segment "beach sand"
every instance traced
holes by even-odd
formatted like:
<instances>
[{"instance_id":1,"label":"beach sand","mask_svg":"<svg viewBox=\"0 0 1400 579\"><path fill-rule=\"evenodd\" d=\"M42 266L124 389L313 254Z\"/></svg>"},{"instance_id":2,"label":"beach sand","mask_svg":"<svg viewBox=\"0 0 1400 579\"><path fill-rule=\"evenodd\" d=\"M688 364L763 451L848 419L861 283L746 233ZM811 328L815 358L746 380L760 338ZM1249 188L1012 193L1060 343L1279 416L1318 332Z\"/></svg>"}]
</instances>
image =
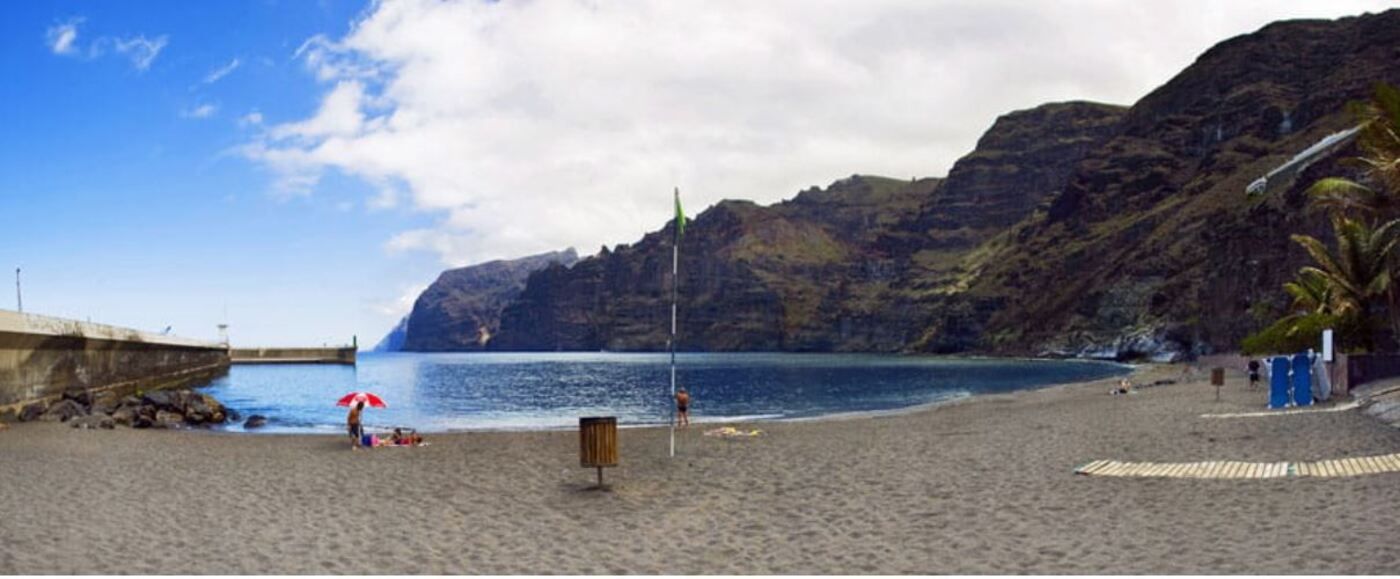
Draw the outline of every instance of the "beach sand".
<instances>
[{"instance_id":1,"label":"beach sand","mask_svg":"<svg viewBox=\"0 0 1400 579\"><path fill-rule=\"evenodd\" d=\"M703 424L681 433L678 459L667 459L665 429L624 429L620 435L622 466L607 472L611 493L588 490L595 472L578 467L576 432L431 434L429 447L349 452L344 437L148 431L80 431L56 424L20 424L0 433L0 573L393 573L896 573L1400 573L1400 473L1341 479L1207 480L1105 478L1073 475L1075 466L1097 459L1293 461L1400 452L1400 432L1353 411L1267 418L1200 419L1200 413L1260 410L1267 394L1248 390L1233 376L1220 403L1202 376L1196 382L1149 388L1128 396L1108 396L1111 380L985 397L897 416L793 423L757 423L761 437L733 441L702 436ZM1176 377L1178 367L1144 367L1136 380Z\"/></svg>"}]
</instances>

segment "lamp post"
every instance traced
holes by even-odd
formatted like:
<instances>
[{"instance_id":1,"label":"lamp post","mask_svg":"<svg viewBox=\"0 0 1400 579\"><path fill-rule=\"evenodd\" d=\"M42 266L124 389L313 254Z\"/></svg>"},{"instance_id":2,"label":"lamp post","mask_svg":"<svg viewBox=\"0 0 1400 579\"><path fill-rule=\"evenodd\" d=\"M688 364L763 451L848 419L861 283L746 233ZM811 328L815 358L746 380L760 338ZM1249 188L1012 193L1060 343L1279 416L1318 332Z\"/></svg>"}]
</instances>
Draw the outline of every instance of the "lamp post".
<instances>
[{"instance_id":1,"label":"lamp post","mask_svg":"<svg viewBox=\"0 0 1400 579\"><path fill-rule=\"evenodd\" d=\"M16 267L16 289L17 311L21 313L23 312L21 284L21 267Z\"/></svg>"}]
</instances>

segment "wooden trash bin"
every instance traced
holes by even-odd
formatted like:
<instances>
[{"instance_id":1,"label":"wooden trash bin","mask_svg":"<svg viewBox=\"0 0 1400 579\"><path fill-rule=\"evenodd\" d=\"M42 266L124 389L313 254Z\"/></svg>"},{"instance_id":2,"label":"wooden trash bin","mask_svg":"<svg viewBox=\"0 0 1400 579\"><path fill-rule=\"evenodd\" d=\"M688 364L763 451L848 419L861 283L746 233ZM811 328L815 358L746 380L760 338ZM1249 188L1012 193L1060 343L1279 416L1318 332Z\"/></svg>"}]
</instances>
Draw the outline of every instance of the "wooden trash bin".
<instances>
[{"instance_id":1,"label":"wooden trash bin","mask_svg":"<svg viewBox=\"0 0 1400 579\"><path fill-rule=\"evenodd\" d=\"M582 417L579 424L580 442L580 459L582 468L597 468L598 487L603 489L603 468L618 466L617 417Z\"/></svg>"}]
</instances>

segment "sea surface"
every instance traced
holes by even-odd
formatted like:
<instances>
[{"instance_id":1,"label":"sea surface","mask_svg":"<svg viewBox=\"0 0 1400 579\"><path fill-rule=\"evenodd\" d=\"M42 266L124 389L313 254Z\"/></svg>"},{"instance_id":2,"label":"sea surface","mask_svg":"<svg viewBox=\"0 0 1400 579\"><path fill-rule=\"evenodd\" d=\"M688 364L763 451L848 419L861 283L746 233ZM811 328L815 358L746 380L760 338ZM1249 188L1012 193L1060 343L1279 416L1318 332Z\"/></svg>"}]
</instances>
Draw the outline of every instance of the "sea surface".
<instances>
[{"instance_id":1,"label":"sea surface","mask_svg":"<svg viewBox=\"0 0 1400 579\"><path fill-rule=\"evenodd\" d=\"M672 412L669 355L645 353L361 353L357 365L235 365L205 391L246 416L261 413L270 421L260 432L343 432L347 409L334 406L338 398L352 391L370 391L384 398L388 408L366 410L364 423L372 429L406 425L424 432L471 430L532 430L573 428L582 416L617 416L622 426L668 423ZM890 412L979 394L1004 392L1127 374L1129 366L1101 362L927 357L843 354L694 354L677 355L677 379L691 394L693 423L805 419L835 415ZM226 429L241 432L240 424Z\"/></svg>"}]
</instances>

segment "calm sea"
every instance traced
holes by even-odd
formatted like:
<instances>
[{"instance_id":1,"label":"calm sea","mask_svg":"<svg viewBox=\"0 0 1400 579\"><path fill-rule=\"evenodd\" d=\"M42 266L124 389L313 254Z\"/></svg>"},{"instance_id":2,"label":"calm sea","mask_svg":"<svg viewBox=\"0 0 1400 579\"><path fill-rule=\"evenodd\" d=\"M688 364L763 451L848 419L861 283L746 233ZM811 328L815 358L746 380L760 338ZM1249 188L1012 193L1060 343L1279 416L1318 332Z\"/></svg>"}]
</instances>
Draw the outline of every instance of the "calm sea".
<instances>
[{"instance_id":1,"label":"calm sea","mask_svg":"<svg viewBox=\"0 0 1400 579\"><path fill-rule=\"evenodd\" d=\"M662 354L579 353L436 354L363 353L357 366L317 365L236 365L206 391L245 415L262 414L269 418L268 432L342 431L347 410L333 405L343 394L360 389L382 396L389 407L366 411L366 426L412 426L422 431L551 429L575 427L580 416L617 416L621 425L666 424L671 412L668 355ZM691 392L693 422L808 418L839 414L885 412L978 394L1002 392L1126 374L1128 366L1082 361L1008 360L836 354L679 354L678 381Z\"/></svg>"}]
</instances>

